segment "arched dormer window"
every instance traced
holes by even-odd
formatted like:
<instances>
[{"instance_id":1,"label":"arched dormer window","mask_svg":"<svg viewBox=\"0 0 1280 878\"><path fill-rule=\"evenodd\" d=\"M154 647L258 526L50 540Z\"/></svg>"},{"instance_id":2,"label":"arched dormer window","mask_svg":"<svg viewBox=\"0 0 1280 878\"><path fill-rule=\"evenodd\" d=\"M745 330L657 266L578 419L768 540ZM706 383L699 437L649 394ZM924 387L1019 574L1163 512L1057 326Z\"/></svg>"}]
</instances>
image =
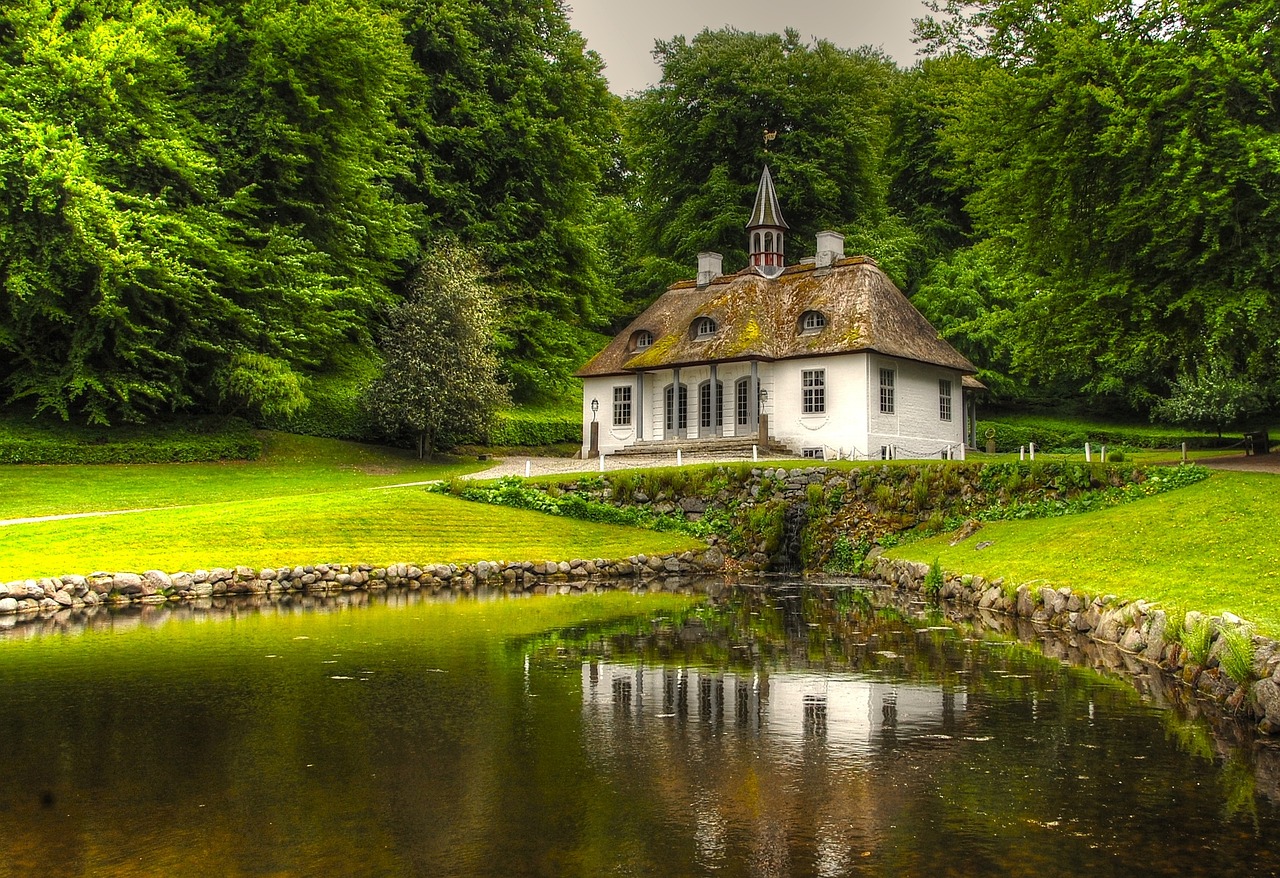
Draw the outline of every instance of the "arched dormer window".
<instances>
[{"instance_id":1,"label":"arched dormer window","mask_svg":"<svg viewBox=\"0 0 1280 878\"><path fill-rule=\"evenodd\" d=\"M653 333L648 330L639 330L632 334L631 345L632 351L642 351L652 346L654 339Z\"/></svg>"},{"instance_id":2,"label":"arched dormer window","mask_svg":"<svg viewBox=\"0 0 1280 878\"><path fill-rule=\"evenodd\" d=\"M803 313L800 320L799 330L801 334L815 333L821 330L826 326L827 322L825 315L818 311L810 310Z\"/></svg>"},{"instance_id":3,"label":"arched dormer window","mask_svg":"<svg viewBox=\"0 0 1280 878\"><path fill-rule=\"evenodd\" d=\"M703 316L694 320L692 327L692 334L694 338L699 340L709 338L715 335L718 327L715 321L709 317Z\"/></svg>"}]
</instances>

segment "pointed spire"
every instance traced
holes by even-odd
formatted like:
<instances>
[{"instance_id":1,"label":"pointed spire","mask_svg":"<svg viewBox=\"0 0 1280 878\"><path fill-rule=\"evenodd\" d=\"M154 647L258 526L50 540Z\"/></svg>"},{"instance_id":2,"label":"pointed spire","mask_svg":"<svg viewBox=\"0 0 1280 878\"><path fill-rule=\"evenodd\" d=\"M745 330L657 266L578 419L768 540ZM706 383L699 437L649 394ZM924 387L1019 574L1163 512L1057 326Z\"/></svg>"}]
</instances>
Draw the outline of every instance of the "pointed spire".
<instances>
[{"instance_id":1,"label":"pointed spire","mask_svg":"<svg viewBox=\"0 0 1280 878\"><path fill-rule=\"evenodd\" d=\"M749 245L748 250L750 267L765 278L774 279L781 275L785 267L784 230L789 228L782 214L769 169L766 163L763 169L752 214L747 226Z\"/></svg>"},{"instance_id":2,"label":"pointed spire","mask_svg":"<svg viewBox=\"0 0 1280 878\"><path fill-rule=\"evenodd\" d=\"M763 169L759 184L755 202L751 217L746 227L748 230L758 227L764 227L788 229L788 225L783 217L769 168L767 163Z\"/></svg>"}]
</instances>

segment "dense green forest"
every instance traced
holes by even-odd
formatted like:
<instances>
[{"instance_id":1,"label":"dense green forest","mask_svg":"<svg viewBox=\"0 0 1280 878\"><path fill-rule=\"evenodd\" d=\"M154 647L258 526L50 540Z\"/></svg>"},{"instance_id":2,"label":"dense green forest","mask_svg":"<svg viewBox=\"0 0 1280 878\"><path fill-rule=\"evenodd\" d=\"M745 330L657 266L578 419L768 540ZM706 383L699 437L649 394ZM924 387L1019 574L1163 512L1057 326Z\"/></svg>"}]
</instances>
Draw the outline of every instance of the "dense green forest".
<instances>
[{"instance_id":1,"label":"dense green forest","mask_svg":"<svg viewBox=\"0 0 1280 878\"><path fill-rule=\"evenodd\" d=\"M692 275L698 250L720 249L730 271L745 264L743 229L762 162L769 161L791 228L789 260L805 255L820 227L845 231L850 251L872 254L953 343L983 368L981 375L1001 401L1074 400L1112 411L1192 423L1228 409L1235 420L1274 410L1280 388L1280 0L1243 4L1209 0L1014 0L939 4L916 26L924 60L907 70L876 51L724 29L658 43L662 82L623 99L608 93L600 59L571 28L560 0L13 0L0 14L0 400L12 409L95 423L141 422L175 413L241 413L263 423L346 436L371 430L362 395L382 370L379 349L433 256L465 247L497 302L493 329L503 380L516 402L542 402L567 392L572 370L671 281Z\"/></svg>"}]
</instances>

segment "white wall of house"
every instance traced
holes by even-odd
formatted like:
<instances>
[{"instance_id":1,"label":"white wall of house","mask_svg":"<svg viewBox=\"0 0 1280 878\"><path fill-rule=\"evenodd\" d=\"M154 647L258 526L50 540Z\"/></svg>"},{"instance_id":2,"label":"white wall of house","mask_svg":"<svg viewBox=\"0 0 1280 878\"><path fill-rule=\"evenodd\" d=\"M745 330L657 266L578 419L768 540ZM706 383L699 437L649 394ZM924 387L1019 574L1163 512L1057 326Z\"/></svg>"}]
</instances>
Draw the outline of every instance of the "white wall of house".
<instances>
[{"instance_id":1,"label":"white wall of house","mask_svg":"<svg viewBox=\"0 0 1280 878\"><path fill-rule=\"evenodd\" d=\"M635 376L618 376L592 377L583 379L583 428L582 451L584 458L589 450L592 418L591 402L594 398L599 404L596 420L599 425L599 438L600 448L606 455L636 442L637 407L637 390ZM627 424L614 424L614 388L629 388L630 398L630 416ZM641 417L648 417L649 412L642 412ZM644 404L648 404L649 400L645 399Z\"/></svg>"},{"instance_id":2,"label":"white wall of house","mask_svg":"<svg viewBox=\"0 0 1280 878\"><path fill-rule=\"evenodd\" d=\"M866 406L869 414L868 443L871 457L879 457L882 446L894 446L898 458L938 459L948 446L954 446L956 455L963 442L964 409L961 372L908 360L872 355L867 359ZM881 369L893 371L893 413L881 412ZM950 383L950 420L944 420L942 414L941 380Z\"/></svg>"},{"instance_id":3,"label":"white wall of house","mask_svg":"<svg viewBox=\"0 0 1280 878\"><path fill-rule=\"evenodd\" d=\"M940 367L872 354L860 353L830 357L787 360L759 365L759 379L766 398L761 410L770 417L770 434L799 452L809 449L824 457L880 458L882 447L892 446L898 458L939 458L945 449L963 444L964 409L961 373ZM608 455L641 439L653 440L667 437L665 389L674 382L671 369L645 374L641 390L634 375L584 378L582 446L584 457L590 449L591 400L597 399L600 451ZM723 386L721 437L755 436L755 424L737 425L737 380L751 376L750 363L732 363L716 367L716 378ZM711 379L711 366L681 368L680 381L688 390L687 439L708 438L716 435L714 416L708 429L702 427L700 387ZM805 412L805 373L822 373L823 407L821 412ZM880 369L893 370L893 412L881 413ZM615 392L617 388L629 388L630 418L615 419ZM940 380L950 382L950 420L943 420ZM638 436L637 425L643 420L643 429Z\"/></svg>"},{"instance_id":4,"label":"white wall of house","mask_svg":"<svg viewBox=\"0 0 1280 878\"><path fill-rule=\"evenodd\" d=\"M868 427L866 404L866 353L839 356L778 361L762 369L762 381L767 393L766 411L770 416L770 434L800 452L810 448L825 458L865 456ZM823 403L821 412L805 411L805 373L821 373Z\"/></svg>"}]
</instances>

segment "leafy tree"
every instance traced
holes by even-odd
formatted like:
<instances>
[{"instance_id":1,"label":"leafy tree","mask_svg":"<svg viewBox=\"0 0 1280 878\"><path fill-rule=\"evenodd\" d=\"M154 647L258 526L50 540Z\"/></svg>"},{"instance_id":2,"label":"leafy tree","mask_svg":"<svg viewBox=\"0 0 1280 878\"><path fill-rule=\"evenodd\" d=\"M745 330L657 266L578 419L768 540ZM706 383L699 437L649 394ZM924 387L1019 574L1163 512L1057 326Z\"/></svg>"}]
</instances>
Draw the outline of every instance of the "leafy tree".
<instances>
[{"instance_id":1,"label":"leafy tree","mask_svg":"<svg viewBox=\"0 0 1280 878\"><path fill-rule=\"evenodd\" d=\"M639 209L644 248L633 259L649 258L649 270L638 272L639 277L670 280L690 275L698 251L710 249L725 253L727 267L745 265L745 224L764 162L770 165L791 231L788 244L793 256L813 246L809 238L821 228L851 229L878 224L884 217L884 186L880 157L887 123L887 102L896 81L896 67L880 53L871 50L845 51L822 39L807 45L793 29L782 35L749 33L728 29L658 42L655 55L664 68L661 83L628 100L626 123L633 164L639 173ZM632 296L651 297L662 289L630 290ZM764 132L778 133L767 149Z\"/></svg>"},{"instance_id":2,"label":"leafy tree","mask_svg":"<svg viewBox=\"0 0 1280 878\"><path fill-rule=\"evenodd\" d=\"M1198 364L1193 371L1183 372L1173 383L1171 395L1153 406L1152 418L1176 424L1215 428L1221 437L1223 430L1265 410L1267 406L1266 395L1255 383L1239 374L1226 359L1220 356L1212 356L1204 363Z\"/></svg>"},{"instance_id":3,"label":"leafy tree","mask_svg":"<svg viewBox=\"0 0 1280 878\"><path fill-rule=\"evenodd\" d=\"M389 436L415 435L419 458L460 438L483 435L495 410L506 401L506 392L499 380L499 365L493 339L498 303L491 288L484 283L474 254L455 243L440 241L428 252L410 284L404 300L392 310L379 340L384 362L383 375L368 388L367 404L375 420Z\"/></svg>"},{"instance_id":4,"label":"leafy tree","mask_svg":"<svg viewBox=\"0 0 1280 878\"><path fill-rule=\"evenodd\" d=\"M1280 381L1280 289L1276 282L1280 253L1280 152L1280 114L1279 2L1227 4L1210 0L1173 0L1159 4L1133 4L1123 0L1001 0L971 4L945 4L933 26L921 30L935 48L980 54L984 72L967 99L957 96L940 140L955 157L955 179L973 187L966 204L978 235L997 241L1029 289L1018 310L1018 369L1033 380L1068 380L1096 398L1123 399L1139 410L1151 404L1185 362L1202 361L1214 350L1240 364L1255 383L1265 387Z\"/></svg>"},{"instance_id":5,"label":"leafy tree","mask_svg":"<svg viewBox=\"0 0 1280 878\"><path fill-rule=\"evenodd\" d=\"M244 364L270 362L277 377L321 363L338 341L360 334L415 249L407 212L387 188L404 156L388 111L402 89L405 51L394 21L359 0L282 0L202 5L201 11L155 0L32 0L7 7L0 56L0 379L10 401L32 399L37 409L98 423L144 420L157 412L231 405L261 412L295 405L276 381L247 380Z\"/></svg>"}]
</instances>

